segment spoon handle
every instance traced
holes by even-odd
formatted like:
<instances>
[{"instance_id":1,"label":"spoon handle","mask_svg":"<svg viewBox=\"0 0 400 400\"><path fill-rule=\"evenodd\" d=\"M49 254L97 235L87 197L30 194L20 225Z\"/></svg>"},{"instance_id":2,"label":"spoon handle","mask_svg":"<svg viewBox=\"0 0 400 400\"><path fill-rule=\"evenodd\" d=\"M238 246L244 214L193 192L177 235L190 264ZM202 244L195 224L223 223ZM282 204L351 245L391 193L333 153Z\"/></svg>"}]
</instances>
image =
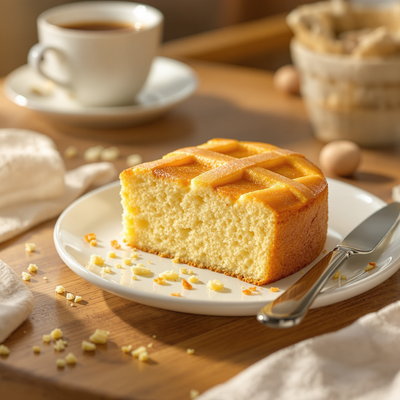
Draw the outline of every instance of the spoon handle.
<instances>
[{"instance_id":1,"label":"spoon handle","mask_svg":"<svg viewBox=\"0 0 400 400\"><path fill-rule=\"evenodd\" d=\"M325 284L336 272L341 264L349 258L352 254L348 249L338 247L329 253L279 297L265 306L258 312L257 317L259 322L269 327L278 328L289 328L298 325L304 317L313 301Z\"/></svg>"}]
</instances>

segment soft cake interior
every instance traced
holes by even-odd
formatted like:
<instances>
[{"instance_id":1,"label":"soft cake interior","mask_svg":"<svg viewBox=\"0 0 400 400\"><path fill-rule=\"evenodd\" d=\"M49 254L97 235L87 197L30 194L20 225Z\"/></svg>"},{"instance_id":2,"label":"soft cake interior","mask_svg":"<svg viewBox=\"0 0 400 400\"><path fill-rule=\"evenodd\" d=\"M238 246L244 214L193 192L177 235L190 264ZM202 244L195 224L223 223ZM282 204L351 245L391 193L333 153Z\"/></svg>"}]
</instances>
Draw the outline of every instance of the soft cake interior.
<instances>
[{"instance_id":1,"label":"soft cake interior","mask_svg":"<svg viewBox=\"0 0 400 400\"><path fill-rule=\"evenodd\" d=\"M269 251L274 233L274 215L270 211L255 204L244 204L219 195L208 189L198 190L190 190L190 186L173 185L148 173L132 177L132 181L123 189L125 209L124 215L125 235L134 246L141 249L162 254L171 257L175 257L184 262L193 263L201 267L209 267L220 272L232 273L242 277L255 276L257 281L263 279L265 272L265 264L269 262ZM136 188L130 192L129 187Z\"/></svg>"}]
</instances>

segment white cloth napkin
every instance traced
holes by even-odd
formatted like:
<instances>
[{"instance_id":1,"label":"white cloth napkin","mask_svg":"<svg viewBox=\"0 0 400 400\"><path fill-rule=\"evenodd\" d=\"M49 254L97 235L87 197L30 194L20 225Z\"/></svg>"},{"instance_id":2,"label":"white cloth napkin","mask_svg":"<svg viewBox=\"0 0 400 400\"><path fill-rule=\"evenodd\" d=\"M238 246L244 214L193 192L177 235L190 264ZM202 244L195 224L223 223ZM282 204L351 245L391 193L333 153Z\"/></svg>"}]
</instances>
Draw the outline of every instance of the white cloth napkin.
<instances>
[{"instance_id":1,"label":"white cloth napkin","mask_svg":"<svg viewBox=\"0 0 400 400\"><path fill-rule=\"evenodd\" d=\"M277 352L256 363L224 384L214 387L197 398L201 400L354 400L398 400L400 396L400 300L375 313L368 314L344 329L307 340ZM266 341L269 335L266 330Z\"/></svg>"},{"instance_id":2,"label":"white cloth napkin","mask_svg":"<svg viewBox=\"0 0 400 400\"><path fill-rule=\"evenodd\" d=\"M98 186L109 182L117 178L117 173L113 164L105 162L85 165L66 173L63 161L52 140L44 135L32 131L15 129L1 129L0 134L0 243L7 240L44 221L53 218L59 214L91 185ZM23 282L7 264L0 260L0 343L29 316L33 308L33 296Z\"/></svg>"},{"instance_id":3,"label":"white cloth napkin","mask_svg":"<svg viewBox=\"0 0 400 400\"><path fill-rule=\"evenodd\" d=\"M33 295L21 279L7 264L0 260L0 344L29 316L33 309L34 305Z\"/></svg>"},{"instance_id":4,"label":"white cloth napkin","mask_svg":"<svg viewBox=\"0 0 400 400\"><path fill-rule=\"evenodd\" d=\"M117 173L113 164L107 162L88 164L66 173L63 161L52 140L44 135L32 131L15 129L1 129L0 134L0 243L9 239L42 222L58 215L74 200L78 197L91 185L99 186L117 178Z\"/></svg>"}]
</instances>

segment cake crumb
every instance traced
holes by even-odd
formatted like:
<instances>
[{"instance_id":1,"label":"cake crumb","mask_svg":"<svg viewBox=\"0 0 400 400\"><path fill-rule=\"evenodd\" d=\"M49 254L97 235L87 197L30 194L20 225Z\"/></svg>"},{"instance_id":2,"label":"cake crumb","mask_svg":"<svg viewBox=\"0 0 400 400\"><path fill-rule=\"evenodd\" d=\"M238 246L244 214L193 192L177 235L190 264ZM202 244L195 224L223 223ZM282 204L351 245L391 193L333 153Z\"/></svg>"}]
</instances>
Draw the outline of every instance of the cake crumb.
<instances>
[{"instance_id":1,"label":"cake crumb","mask_svg":"<svg viewBox=\"0 0 400 400\"><path fill-rule=\"evenodd\" d=\"M137 275L147 275L151 274L151 269L145 267L142 263L139 263L131 267L132 274L133 273Z\"/></svg>"},{"instance_id":2,"label":"cake crumb","mask_svg":"<svg viewBox=\"0 0 400 400\"><path fill-rule=\"evenodd\" d=\"M192 274L190 275L194 274L193 270L189 270L189 274Z\"/></svg>"},{"instance_id":3,"label":"cake crumb","mask_svg":"<svg viewBox=\"0 0 400 400\"><path fill-rule=\"evenodd\" d=\"M28 271L33 272L37 272L38 268L36 264L29 264L28 268L27 269Z\"/></svg>"},{"instance_id":4,"label":"cake crumb","mask_svg":"<svg viewBox=\"0 0 400 400\"><path fill-rule=\"evenodd\" d=\"M65 361L68 363L66 364L76 364L77 360L76 356L72 353L68 353L69 354L65 357Z\"/></svg>"},{"instance_id":5,"label":"cake crumb","mask_svg":"<svg viewBox=\"0 0 400 400\"><path fill-rule=\"evenodd\" d=\"M61 285L57 285L59 286L56 286L55 291L57 294L63 294L65 292L65 288Z\"/></svg>"},{"instance_id":6,"label":"cake crumb","mask_svg":"<svg viewBox=\"0 0 400 400\"><path fill-rule=\"evenodd\" d=\"M75 304L73 303L70 304L71 307L75 307Z\"/></svg>"},{"instance_id":7,"label":"cake crumb","mask_svg":"<svg viewBox=\"0 0 400 400\"><path fill-rule=\"evenodd\" d=\"M153 348L153 343L150 343L146 346L149 348Z\"/></svg>"},{"instance_id":8,"label":"cake crumb","mask_svg":"<svg viewBox=\"0 0 400 400\"><path fill-rule=\"evenodd\" d=\"M64 368L66 363L65 364L65 360L60 358L61 359L58 359L56 360L56 364L58 368Z\"/></svg>"},{"instance_id":9,"label":"cake crumb","mask_svg":"<svg viewBox=\"0 0 400 400\"><path fill-rule=\"evenodd\" d=\"M130 265L131 263L131 258L125 258L124 257L123 262L125 265Z\"/></svg>"},{"instance_id":10,"label":"cake crumb","mask_svg":"<svg viewBox=\"0 0 400 400\"><path fill-rule=\"evenodd\" d=\"M100 157L100 155L103 149L104 149L103 146L99 145L100 146L96 146L88 148L84 153L84 157L85 161L91 162L98 161Z\"/></svg>"},{"instance_id":11,"label":"cake crumb","mask_svg":"<svg viewBox=\"0 0 400 400\"><path fill-rule=\"evenodd\" d=\"M132 356L133 356L137 358L141 361L147 361L148 359L148 354L147 350L144 346L140 346L140 347L136 349L131 352Z\"/></svg>"},{"instance_id":12,"label":"cake crumb","mask_svg":"<svg viewBox=\"0 0 400 400\"><path fill-rule=\"evenodd\" d=\"M112 272L111 268L107 266L108 267L106 267L102 270L106 273L111 273Z\"/></svg>"},{"instance_id":13,"label":"cake crumb","mask_svg":"<svg viewBox=\"0 0 400 400\"><path fill-rule=\"evenodd\" d=\"M328 251L325 249L321 252L324 254Z\"/></svg>"},{"instance_id":14,"label":"cake crumb","mask_svg":"<svg viewBox=\"0 0 400 400\"><path fill-rule=\"evenodd\" d=\"M103 149L100 153L100 159L103 161L113 161L119 158L120 153L118 148L114 146L111 146L111 147Z\"/></svg>"},{"instance_id":15,"label":"cake crumb","mask_svg":"<svg viewBox=\"0 0 400 400\"><path fill-rule=\"evenodd\" d=\"M83 340L82 343L82 349L85 351L94 351L96 349L96 345L93 343L91 343L87 341Z\"/></svg>"},{"instance_id":16,"label":"cake crumb","mask_svg":"<svg viewBox=\"0 0 400 400\"><path fill-rule=\"evenodd\" d=\"M90 241L90 245L94 247L98 246L97 245L97 239L93 239Z\"/></svg>"},{"instance_id":17,"label":"cake crumb","mask_svg":"<svg viewBox=\"0 0 400 400\"><path fill-rule=\"evenodd\" d=\"M96 330L89 338L90 341L97 344L103 344L107 342L107 339L110 332L108 331L97 329Z\"/></svg>"},{"instance_id":18,"label":"cake crumb","mask_svg":"<svg viewBox=\"0 0 400 400\"><path fill-rule=\"evenodd\" d=\"M25 251L28 252L34 252L36 247L35 243L25 243Z\"/></svg>"},{"instance_id":19,"label":"cake crumb","mask_svg":"<svg viewBox=\"0 0 400 400\"><path fill-rule=\"evenodd\" d=\"M77 303L81 302L82 300L82 296L76 295L78 296L75 296L74 302Z\"/></svg>"},{"instance_id":20,"label":"cake crumb","mask_svg":"<svg viewBox=\"0 0 400 400\"><path fill-rule=\"evenodd\" d=\"M178 292L173 292L175 293L171 293L170 296L177 297L182 297L180 293Z\"/></svg>"},{"instance_id":21,"label":"cake crumb","mask_svg":"<svg viewBox=\"0 0 400 400\"><path fill-rule=\"evenodd\" d=\"M218 280L210 280L209 282L208 280L207 286L208 288L213 290L216 291L223 289L224 286L223 283Z\"/></svg>"},{"instance_id":22,"label":"cake crumb","mask_svg":"<svg viewBox=\"0 0 400 400\"><path fill-rule=\"evenodd\" d=\"M30 281L31 277L32 276L28 273L24 272L22 272L22 279L25 281Z\"/></svg>"},{"instance_id":23,"label":"cake crumb","mask_svg":"<svg viewBox=\"0 0 400 400\"><path fill-rule=\"evenodd\" d=\"M121 348L122 352L126 353L130 353L132 349L132 345L127 345L129 346L122 346Z\"/></svg>"},{"instance_id":24,"label":"cake crumb","mask_svg":"<svg viewBox=\"0 0 400 400\"><path fill-rule=\"evenodd\" d=\"M33 346L33 352L36 353L40 353L41 349L40 350L40 346Z\"/></svg>"},{"instance_id":25,"label":"cake crumb","mask_svg":"<svg viewBox=\"0 0 400 400\"><path fill-rule=\"evenodd\" d=\"M179 273L183 274L187 274L188 273L187 268L179 268Z\"/></svg>"},{"instance_id":26,"label":"cake crumb","mask_svg":"<svg viewBox=\"0 0 400 400\"><path fill-rule=\"evenodd\" d=\"M340 279L345 279L343 280L347 279L347 276L343 274L341 276L340 274Z\"/></svg>"},{"instance_id":27,"label":"cake crumb","mask_svg":"<svg viewBox=\"0 0 400 400\"><path fill-rule=\"evenodd\" d=\"M117 240L111 240L111 246L116 249L120 249L121 247L121 246L118 242Z\"/></svg>"},{"instance_id":28,"label":"cake crumb","mask_svg":"<svg viewBox=\"0 0 400 400\"><path fill-rule=\"evenodd\" d=\"M45 280L49 279L45 276L45 277L42 278Z\"/></svg>"},{"instance_id":29,"label":"cake crumb","mask_svg":"<svg viewBox=\"0 0 400 400\"><path fill-rule=\"evenodd\" d=\"M130 154L126 159L126 163L128 167L132 167L141 163L142 163L142 159L141 155L137 154Z\"/></svg>"},{"instance_id":30,"label":"cake crumb","mask_svg":"<svg viewBox=\"0 0 400 400\"><path fill-rule=\"evenodd\" d=\"M191 389L190 392L190 398L191 400L194 399L199 396L200 392L199 391L195 389Z\"/></svg>"},{"instance_id":31,"label":"cake crumb","mask_svg":"<svg viewBox=\"0 0 400 400\"><path fill-rule=\"evenodd\" d=\"M84 235L84 239L89 243L93 240L96 240L96 235L94 233L91 233Z\"/></svg>"},{"instance_id":32,"label":"cake crumb","mask_svg":"<svg viewBox=\"0 0 400 400\"><path fill-rule=\"evenodd\" d=\"M271 292L278 292L279 290L279 288L275 287L270 287L269 290Z\"/></svg>"},{"instance_id":33,"label":"cake crumb","mask_svg":"<svg viewBox=\"0 0 400 400\"><path fill-rule=\"evenodd\" d=\"M61 329L57 328L52 331L51 330L50 336L54 339L52 340L56 340L63 337L63 331L62 333Z\"/></svg>"},{"instance_id":34,"label":"cake crumb","mask_svg":"<svg viewBox=\"0 0 400 400\"><path fill-rule=\"evenodd\" d=\"M67 293L66 295L66 299L72 301L74 300L75 296L71 293Z\"/></svg>"},{"instance_id":35,"label":"cake crumb","mask_svg":"<svg viewBox=\"0 0 400 400\"><path fill-rule=\"evenodd\" d=\"M165 283L165 279L161 277L160 277L153 279L154 282L160 285L166 284Z\"/></svg>"},{"instance_id":36,"label":"cake crumb","mask_svg":"<svg viewBox=\"0 0 400 400\"><path fill-rule=\"evenodd\" d=\"M122 269L122 265L120 263L116 263L114 264L117 269Z\"/></svg>"},{"instance_id":37,"label":"cake crumb","mask_svg":"<svg viewBox=\"0 0 400 400\"><path fill-rule=\"evenodd\" d=\"M93 254L92 254L90 258L90 262L96 265L103 265L105 261L104 258L99 255Z\"/></svg>"},{"instance_id":38,"label":"cake crumb","mask_svg":"<svg viewBox=\"0 0 400 400\"><path fill-rule=\"evenodd\" d=\"M375 268L376 267L376 263L374 262L369 262L367 267L363 270L366 272L367 272Z\"/></svg>"},{"instance_id":39,"label":"cake crumb","mask_svg":"<svg viewBox=\"0 0 400 400\"><path fill-rule=\"evenodd\" d=\"M332 279L338 279L340 275L340 271L339 270L333 275Z\"/></svg>"},{"instance_id":40,"label":"cake crumb","mask_svg":"<svg viewBox=\"0 0 400 400\"><path fill-rule=\"evenodd\" d=\"M132 274L131 279L133 280L137 280L137 278L135 274Z\"/></svg>"},{"instance_id":41,"label":"cake crumb","mask_svg":"<svg viewBox=\"0 0 400 400\"><path fill-rule=\"evenodd\" d=\"M63 340L61 339L57 339L54 345L55 346L53 346L56 351L60 351L59 352L64 350L65 349L65 345Z\"/></svg>"},{"instance_id":42,"label":"cake crumb","mask_svg":"<svg viewBox=\"0 0 400 400\"><path fill-rule=\"evenodd\" d=\"M114 251L108 251L107 254L108 257L111 258L116 258L116 255Z\"/></svg>"},{"instance_id":43,"label":"cake crumb","mask_svg":"<svg viewBox=\"0 0 400 400\"><path fill-rule=\"evenodd\" d=\"M194 276L190 276L188 279L189 282L192 283L197 283L199 282L199 278L197 276L193 275Z\"/></svg>"},{"instance_id":44,"label":"cake crumb","mask_svg":"<svg viewBox=\"0 0 400 400\"><path fill-rule=\"evenodd\" d=\"M182 279L182 284L183 288L188 290L192 289L192 285L187 281L188 280Z\"/></svg>"},{"instance_id":45,"label":"cake crumb","mask_svg":"<svg viewBox=\"0 0 400 400\"><path fill-rule=\"evenodd\" d=\"M175 263L179 263L179 258L176 257L172 259L172 262Z\"/></svg>"},{"instance_id":46,"label":"cake crumb","mask_svg":"<svg viewBox=\"0 0 400 400\"><path fill-rule=\"evenodd\" d=\"M69 159L72 159L77 157L78 152L77 148L73 146L70 146L66 148L64 152L64 156Z\"/></svg>"},{"instance_id":47,"label":"cake crumb","mask_svg":"<svg viewBox=\"0 0 400 400\"><path fill-rule=\"evenodd\" d=\"M173 270L168 271L168 270L159 274L159 277L161 277L167 280L174 280L179 278L179 275L177 271Z\"/></svg>"},{"instance_id":48,"label":"cake crumb","mask_svg":"<svg viewBox=\"0 0 400 400\"><path fill-rule=\"evenodd\" d=\"M136 357L142 352L147 351L145 347L143 346L141 346L131 352L131 355L135 357Z\"/></svg>"},{"instance_id":49,"label":"cake crumb","mask_svg":"<svg viewBox=\"0 0 400 400\"><path fill-rule=\"evenodd\" d=\"M0 347L0 355L4 355L8 356L10 353L10 349L5 345L1 344Z\"/></svg>"},{"instance_id":50,"label":"cake crumb","mask_svg":"<svg viewBox=\"0 0 400 400\"><path fill-rule=\"evenodd\" d=\"M146 262L149 264L151 264L151 261L149 260Z\"/></svg>"},{"instance_id":51,"label":"cake crumb","mask_svg":"<svg viewBox=\"0 0 400 400\"><path fill-rule=\"evenodd\" d=\"M194 351L196 350L188 348L187 350L187 354L192 355L196 352Z\"/></svg>"},{"instance_id":52,"label":"cake crumb","mask_svg":"<svg viewBox=\"0 0 400 400\"><path fill-rule=\"evenodd\" d=\"M42 338L43 342L48 343L52 342L51 341L51 336L50 334L48 335L46 334L42 336Z\"/></svg>"},{"instance_id":53,"label":"cake crumb","mask_svg":"<svg viewBox=\"0 0 400 400\"><path fill-rule=\"evenodd\" d=\"M251 295L253 292L251 290L247 289L244 289L243 288L242 293L246 295Z\"/></svg>"}]
</instances>

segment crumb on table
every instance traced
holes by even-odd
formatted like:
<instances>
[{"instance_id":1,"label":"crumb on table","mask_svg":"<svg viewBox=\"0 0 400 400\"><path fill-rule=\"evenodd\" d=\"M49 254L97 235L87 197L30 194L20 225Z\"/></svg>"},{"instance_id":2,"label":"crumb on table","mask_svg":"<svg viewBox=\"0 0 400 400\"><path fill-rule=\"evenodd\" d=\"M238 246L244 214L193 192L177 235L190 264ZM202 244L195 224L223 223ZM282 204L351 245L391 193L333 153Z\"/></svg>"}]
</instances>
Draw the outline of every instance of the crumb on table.
<instances>
[{"instance_id":1,"label":"crumb on table","mask_svg":"<svg viewBox=\"0 0 400 400\"><path fill-rule=\"evenodd\" d=\"M93 343L83 340L82 343L82 349L85 351L94 351L96 349L96 345Z\"/></svg>"},{"instance_id":2,"label":"crumb on table","mask_svg":"<svg viewBox=\"0 0 400 400\"><path fill-rule=\"evenodd\" d=\"M63 294L65 292L65 288L61 285L57 285L59 286L56 286L55 291L57 294Z\"/></svg>"},{"instance_id":3,"label":"crumb on table","mask_svg":"<svg viewBox=\"0 0 400 400\"><path fill-rule=\"evenodd\" d=\"M35 243L25 243L25 251L28 252L34 252L36 247Z\"/></svg>"},{"instance_id":4,"label":"crumb on table","mask_svg":"<svg viewBox=\"0 0 400 400\"><path fill-rule=\"evenodd\" d=\"M1 344L0 347L0 355L3 355L8 356L10 353L10 349L5 345Z\"/></svg>"},{"instance_id":5,"label":"crumb on table","mask_svg":"<svg viewBox=\"0 0 400 400\"><path fill-rule=\"evenodd\" d=\"M103 330L99 329L95 329L97 330L90 336L89 340L94 343L99 344L103 344L107 342L108 336L110 332L108 331Z\"/></svg>"},{"instance_id":6,"label":"crumb on table","mask_svg":"<svg viewBox=\"0 0 400 400\"><path fill-rule=\"evenodd\" d=\"M38 268L36 264L29 264L28 269L27 267L28 271L33 272L37 272Z\"/></svg>"},{"instance_id":7,"label":"crumb on table","mask_svg":"<svg viewBox=\"0 0 400 400\"><path fill-rule=\"evenodd\" d=\"M25 281L30 281L31 277L32 276L28 273L24 272L22 272L22 279Z\"/></svg>"}]
</instances>

